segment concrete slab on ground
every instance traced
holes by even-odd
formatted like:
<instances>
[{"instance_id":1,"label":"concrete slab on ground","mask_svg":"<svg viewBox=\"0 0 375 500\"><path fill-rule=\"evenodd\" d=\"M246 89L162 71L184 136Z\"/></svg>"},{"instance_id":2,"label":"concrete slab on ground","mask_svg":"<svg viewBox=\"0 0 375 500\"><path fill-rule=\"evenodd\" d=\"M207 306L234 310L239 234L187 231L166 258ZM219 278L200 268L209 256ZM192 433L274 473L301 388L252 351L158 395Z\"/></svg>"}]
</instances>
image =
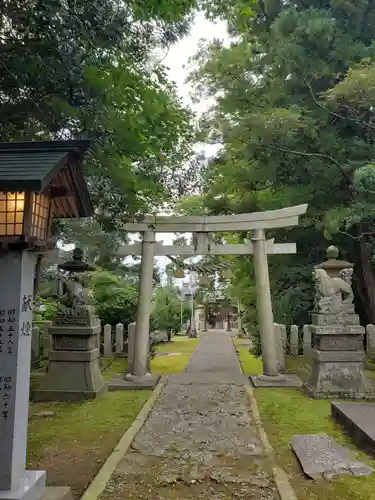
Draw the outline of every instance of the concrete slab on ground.
<instances>
[{"instance_id":1,"label":"concrete slab on ground","mask_svg":"<svg viewBox=\"0 0 375 500\"><path fill-rule=\"evenodd\" d=\"M292 437L291 444L305 474L314 479L325 478L329 479L334 476L342 474L358 476L372 474L374 469L363 463L354 459L350 450L338 444L329 436L325 434L306 434L304 435L296 435Z\"/></svg>"},{"instance_id":2,"label":"concrete slab on ground","mask_svg":"<svg viewBox=\"0 0 375 500\"><path fill-rule=\"evenodd\" d=\"M250 375L249 378L254 387L302 387L302 382L297 375L293 374L282 374L282 376L273 378L271 377L267 377L263 375Z\"/></svg>"},{"instance_id":3,"label":"concrete slab on ground","mask_svg":"<svg viewBox=\"0 0 375 500\"><path fill-rule=\"evenodd\" d=\"M145 379L139 380L126 380L124 373L113 377L108 383L108 391L125 390L135 390L154 389L158 383L160 379L160 375L151 374L150 376Z\"/></svg>"},{"instance_id":4,"label":"concrete slab on ground","mask_svg":"<svg viewBox=\"0 0 375 500\"><path fill-rule=\"evenodd\" d=\"M331 401L331 414L344 428L353 439L365 450L370 450L374 455L375 451L375 404L371 403L355 402L335 402Z\"/></svg>"}]
</instances>

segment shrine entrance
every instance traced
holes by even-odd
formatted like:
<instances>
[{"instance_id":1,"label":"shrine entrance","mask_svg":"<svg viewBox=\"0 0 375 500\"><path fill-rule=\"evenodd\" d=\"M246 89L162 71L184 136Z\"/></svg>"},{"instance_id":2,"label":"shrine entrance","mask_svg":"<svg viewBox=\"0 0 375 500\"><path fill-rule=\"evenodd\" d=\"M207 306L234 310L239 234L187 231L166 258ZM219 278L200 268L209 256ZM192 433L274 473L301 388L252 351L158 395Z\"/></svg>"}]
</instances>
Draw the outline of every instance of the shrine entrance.
<instances>
[{"instance_id":1,"label":"shrine entrance","mask_svg":"<svg viewBox=\"0 0 375 500\"><path fill-rule=\"evenodd\" d=\"M268 255L297 253L295 243L276 243L272 240L266 240L265 230L292 227L298 225L300 215L306 214L307 204L270 211L220 216L156 216L146 215L142 221L124 224L125 231L142 233L142 242L122 246L118 252L118 256L142 255L135 337L133 373L126 374L126 380L135 383L145 383L152 377L148 370L149 334L153 281L153 261L155 256L170 256L174 255L185 257L208 255L253 255L257 290L257 305L263 364L263 377L273 379L284 376L278 374L270 287L268 267ZM166 233L193 233L193 245L164 245L154 239L157 232ZM212 236L216 232L245 232L251 232L251 240L241 244L214 244Z\"/></svg>"}]
</instances>

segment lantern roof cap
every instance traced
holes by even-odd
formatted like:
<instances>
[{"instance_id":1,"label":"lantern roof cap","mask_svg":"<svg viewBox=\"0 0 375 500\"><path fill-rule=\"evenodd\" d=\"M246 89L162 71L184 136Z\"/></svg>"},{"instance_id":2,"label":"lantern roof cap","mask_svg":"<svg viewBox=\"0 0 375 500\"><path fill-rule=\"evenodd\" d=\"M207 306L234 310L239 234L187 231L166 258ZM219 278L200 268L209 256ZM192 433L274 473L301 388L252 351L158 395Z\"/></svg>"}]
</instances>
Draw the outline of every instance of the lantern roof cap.
<instances>
[{"instance_id":1,"label":"lantern roof cap","mask_svg":"<svg viewBox=\"0 0 375 500\"><path fill-rule=\"evenodd\" d=\"M24 191L41 192L52 183L58 186L62 183L59 175L63 170L68 180L70 195L76 205L75 214L82 218L92 215L93 209L87 186L79 164L90 145L90 140L70 140L68 141L41 141L0 143L0 191ZM67 214L60 210L62 217L71 216L69 209Z\"/></svg>"}]
</instances>

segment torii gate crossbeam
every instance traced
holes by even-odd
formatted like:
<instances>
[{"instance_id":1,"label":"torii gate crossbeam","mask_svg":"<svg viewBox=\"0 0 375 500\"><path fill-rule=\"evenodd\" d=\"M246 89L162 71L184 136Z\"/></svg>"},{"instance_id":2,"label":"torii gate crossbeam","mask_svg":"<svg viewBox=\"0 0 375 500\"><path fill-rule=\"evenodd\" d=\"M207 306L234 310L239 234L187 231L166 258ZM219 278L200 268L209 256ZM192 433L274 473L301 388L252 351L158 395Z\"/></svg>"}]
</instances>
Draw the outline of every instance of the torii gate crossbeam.
<instances>
[{"instance_id":1,"label":"torii gate crossbeam","mask_svg":"<svg viewBox=\"0 0 375 500\"><path fill-rule=\"evenodd\" d=\"M263 379L274 381L284 379L277 371L276 346L274 331L267 254L296 254L296 247L294 243L277 244L272 240L266 240L265 229L290 227L298 225L299 216L305 214L307 208L306 204L271 211L221 216L178 217L174 216L167 217L146 215L142 221L124 224L124 229L130 232L142 232L142 242L123 246L118 251L119 256L142 254L142 260L135 336L134 361L131 372L125 376L126 380L138 386L155 385L155 379L148 371L149 329L149 320L151 312L153 273L153 258L159 255L179 255L183 256L206 255L253 255L257 290L257 305L262 349L263 367ZM197 233L196 244L183 246L163 246L161 242L155 242L155 232ZM209 237L211 232L239 232L241 231L251 231L251 241L236 245L214 245Z\"/></svg>"}]
</instances>

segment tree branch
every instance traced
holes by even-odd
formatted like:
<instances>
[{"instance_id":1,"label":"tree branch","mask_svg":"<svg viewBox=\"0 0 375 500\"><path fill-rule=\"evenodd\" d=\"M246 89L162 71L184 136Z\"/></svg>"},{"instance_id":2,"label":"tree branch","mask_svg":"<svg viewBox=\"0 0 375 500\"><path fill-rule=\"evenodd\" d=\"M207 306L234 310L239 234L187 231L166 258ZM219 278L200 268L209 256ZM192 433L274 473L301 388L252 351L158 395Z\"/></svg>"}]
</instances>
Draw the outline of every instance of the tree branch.
<instances>
[{"instance_id":1,"label":"tree branch","mask_svg":"<svg viewBox=\"0 0 375 500\"><path fill-rule=\"evenodd\" d=\"M289 154L293 154L306 157L317 157L328 160L339 168L343 176L347 179L350 184L352 184L352 180L350 178L346 173L340 163L332 157L328 155L321 153L312 153L293 150L287 148L281 145L272 145L266 144L261 146L278 151L284 152Z\"/></svg>"},{"instance_id":2,"label":"tree branch","mask_svg":"<svg viewBox=\"0 0 375 500\"><path fill-rule=\"evenodd\" d=\"M346 120L351 121L356 123L364 128L369 128L373 130L375 130L375 126L370 124L370 123L359 120L355 118L352 118L348 116L344 116L337 113L331 110L320 102L319 101L314 93L314 92L310 83L304 78L303 79L308 87L311 95L315 103L321 108L331 115L342 120Z\"/></svg>"},{"instance_id":3,"label":"tree branch","mask_svg":"<svg viewBox=\"0 0 375 500\"><path fill-rule=\"evenodd\" d=\"M368 236L375 235L375 231L372 231L364 232L357 236L354 236L347 232L339 230L338 232L343 235L348 236L352 239L355 240L359 240L363 238L364 236Z\"/></svg>"}]
</instances>

